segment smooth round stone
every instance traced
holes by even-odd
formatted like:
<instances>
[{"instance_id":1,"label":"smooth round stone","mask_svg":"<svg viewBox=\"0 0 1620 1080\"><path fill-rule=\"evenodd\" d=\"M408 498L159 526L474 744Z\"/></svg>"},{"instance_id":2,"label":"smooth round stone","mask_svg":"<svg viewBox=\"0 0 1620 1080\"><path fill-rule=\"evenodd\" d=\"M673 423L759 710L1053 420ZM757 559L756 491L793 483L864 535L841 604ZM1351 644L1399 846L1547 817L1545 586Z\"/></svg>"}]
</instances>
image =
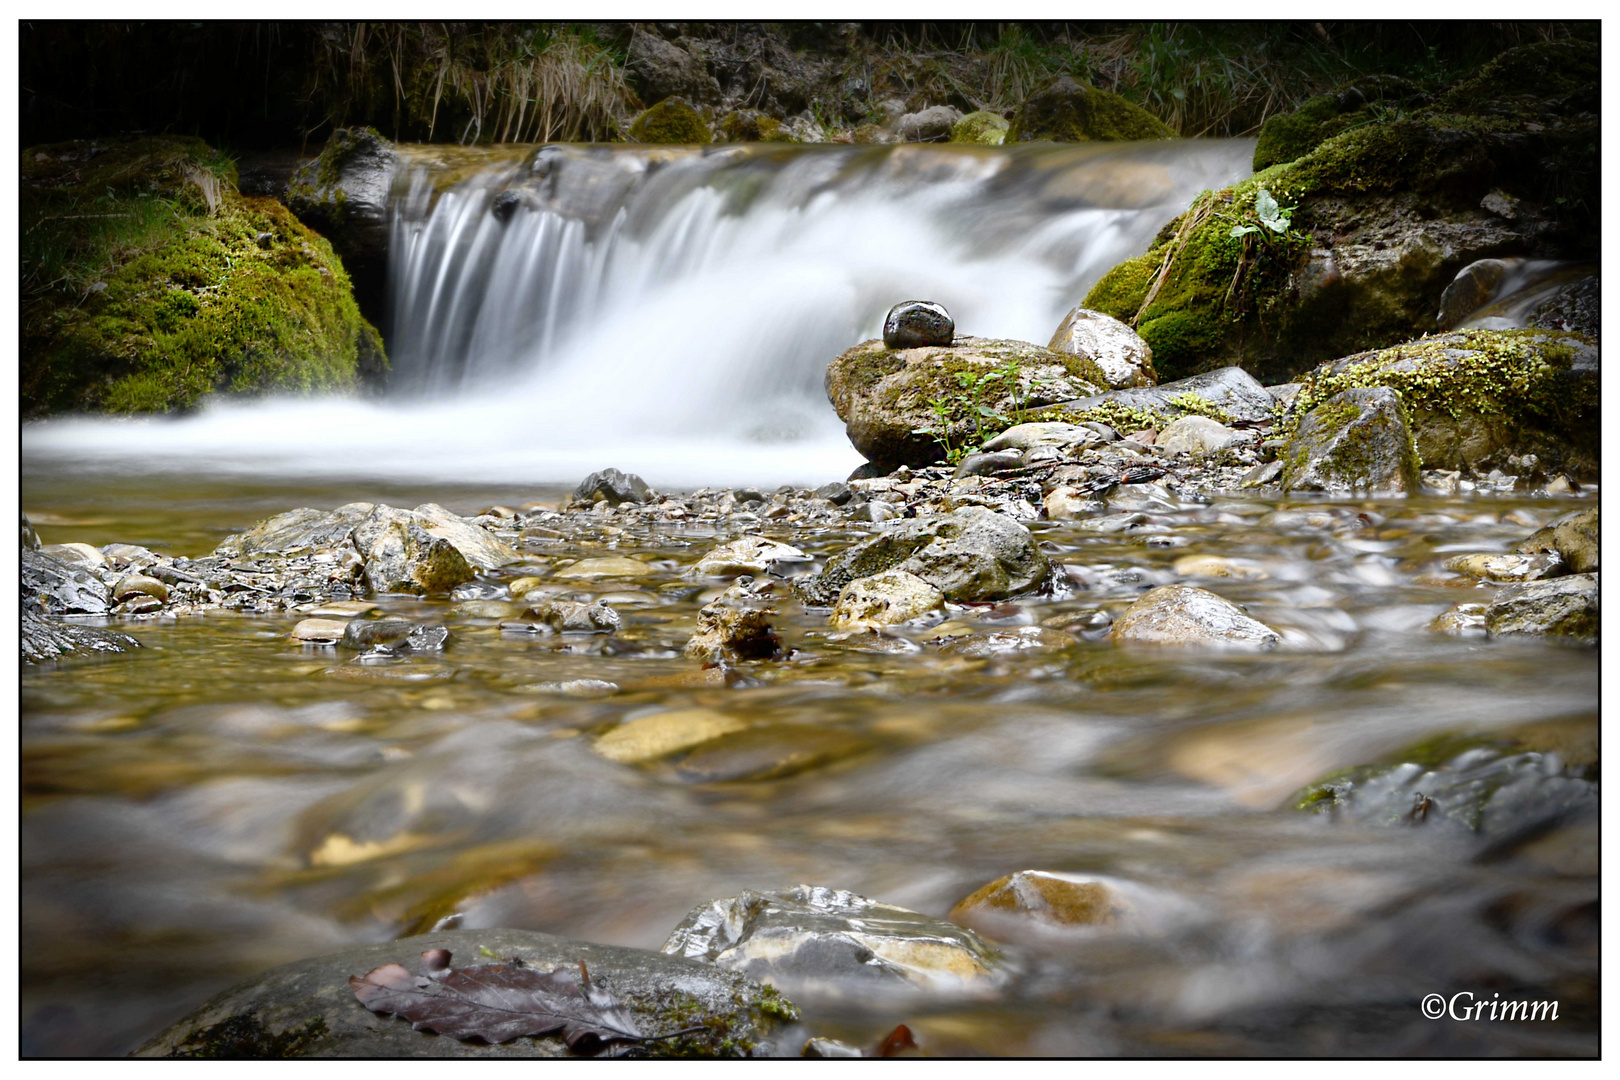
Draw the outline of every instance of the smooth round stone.
<instances>
[{"instance_id":1,"label":"smooth round stone","mask_svg":"<svg viewBox=\"0 0 1620 1080\"><path fill-rule=\"evenodd\" d=\"M41 553L52 557L71 566L88 569L96 569L106 564L107 559L100 550L86 543L74 542L70 543L45 545L39 549Z\"/></svg>"},{"instance_id":2,"label":"smooth round stone","mask_svg":"<svg viewBox=\"0 0 1620 1080\"><path fill-rule=\"evenodd\" d=\"M1152 589L1137 600L1114 624L1112 635L1116 642L1217 649L1244 649L1261 650L1275 648L1282 639L1273 629L1247 615L1238 606L1211 592L1187 585L1167 585Z\"/></svg>"},{"instance_id":3,"label":"smooth round stone","mask_svg":"<svg viewBox=\"0 0 1620 1080\"><path fill-rule=\"evenodd\" d=\"M555 577L569 579L590 579L624 577L645 577L654 573L655 569L646 563L632 558L619 556L585 558L555 573Z\"/></svg>"},{"instance_id":4,"label":"smooth round stone","mask_svg":"<svg viewBox=\"0 0 1620 1080\"><path fill-rule=\"evenodd\" d=\"M896 569L852 581L841 591L830 620L833 627L841 630L874 628L902 623L928 615L944 607L944 597L940 590L921 578L907 571Z\"/></svg>"},{"instance_id":5,"label":"smooth round stone","mask_svg":"<svg viewBox=\"0 0 1620 1080\"><path fill-rule=\"evenodd\" d=\"M713 710L697 708L671 711L641 718L619 726L598 738L592 748L601 756L623 763L637 763L655 760L702 744L716 738L744 730L748 725L736 718Z\"/></svg>"},{"instance_id":6,"label":"smooth round stone","mask_svg":"<svg viewBox=\"0 0 1620 1080\"><path fill-rule=\"evenodd\" d=\"M953 319L942 305L929 301L905 301L891 308L884 322L883 337L885 346L890 349L905 349L932 346L948 346L953 343L955 327Z\"/></svg>"},{"instance_id":7,"label":"smooth round stone","mask_svg":"<svg viewBox=\"0 0 1620 1080\"><path fill-rule=\"evenodd\" d=\"M113 590L114 599L124 600L137 595L145 595L156 599L161 602L168 599L168 587L156 579L140 574L127 574L116 583Z\"/></svg>"},{"instance_id":8,"label":"smooth round stone","mask_svg":"<svg viewBox=\"0 0 1620 1080\"><path fill-rule=\"evenodd\" d=\"M290 635L294 640L313 642L335 642L344 638L348 620L320 618L309 618L300 621L294 628Z\"/></svg>"}]
</instances>

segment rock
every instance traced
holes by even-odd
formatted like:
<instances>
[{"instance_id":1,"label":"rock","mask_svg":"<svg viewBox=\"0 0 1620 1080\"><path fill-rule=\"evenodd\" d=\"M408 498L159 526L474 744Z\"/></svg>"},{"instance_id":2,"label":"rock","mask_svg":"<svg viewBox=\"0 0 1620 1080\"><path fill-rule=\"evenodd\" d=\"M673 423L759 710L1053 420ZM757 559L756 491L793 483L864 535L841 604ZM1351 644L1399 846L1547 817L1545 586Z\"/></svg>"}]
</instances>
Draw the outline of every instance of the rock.
<instances>
[{"instance_id":1,"label":"rock","mask_svg":"<svg viewBox=\"0 0 1620 1080\"><path fill-rule=\"evenodd\" d=\"M726 664L749 660L774 659L781 652L781 642L769 619L776 611L770 604L770 595L774 590L773 582L740 577L717 599L700 609L696 631L682 651L685 657L711 664Z\"/></svg>"},{"instance_id":2,"label":"rock","mask_svg":"<svg viewBox=\"0 0 1620 1080\"><path fill-rule=\"evenodd\" d=\"M1025 870L1003 877L980 888L958 903L949 914L950 919L994 936L997 930L1006 930L1022 922L1044 927L1109 926L1116 924L1124 913L1125 903L1108 885L1081 875Z\"/></svg>"},{"instance_id":3,"label":"rock","mask_svg":"<svg viewBox=\"0 0 1620 1080\"><path fill-rule=\"evenodd\" d=\"M920 466L945 459L945 450L931 432L940 422L928 401L938 398L952 403L947 425L953 445L964 445L976 438L981 417L974 413L957 380L957 373L986 374L998 370L1017 369L1016 380L1004 379L987 386L981 404L1005 415L1021 408L1036 409L1096 392L1104 385L1103 377L1093 362L1023 342L957 336L953 346L930 346L892 350L876 339L857 345L834 360L826 373L826 391L855 448L887 474L899 465Z\"/></svg>"},{"instance_id":4,"label":"rock","mask_svg":"<svg viewBox=\"0 0 1620 1080\"><path fill-rule=\"evenodd\" d=\"M1089 514L1096 513L1103 509L1103 504L1091 498L1088 490L1066 485L1057 487L1047 494L1043 504L1044 510L1048 519L1054 521L1075 520Z\"/></svg>"},{"instance_id":5,"label":"rock","mask_svg":"<svg viewBox=\"0 0 1620 1080\"><path fill-rule=\"evenodd\" d=\"M998 600L1034 591L1047 583L1052 567L1027 528L1010 517L978 506L964 506L947 515L903 520L829 560L820 576L796 579L795 587L807 604L830 607L850 582L894 569L910 572L942 592L947 599L959 602Z\"/></svg>"},{"instance_id":6,"label":"rock","mask_svg":"<svg viewBox=\"0 0 1620 1080\"><path fill-rule=\"evenodd\" d=\"M297 168L287 187L286 204L300 220L330 240L352 280L364 311L385 311L392 185L401 165L395 146L372 128L336 128L329 137L318 158Z\"/></svg>"},{"instance_id":7,"label":"rock","mask_svg":"<svg viewBox=\"0 0 1620 1080\"><path fill-rule=\"evenodd\" d=\"M387 617L375 620L355 619L343 625L338 636L343 647L360 650L380 649L388 651L400 651L407 647L414 624L407 619Z\"/></svg>"},{"instance_id":8,"label":"rock","mask_svg":"<svg viewBox=\"0 0 1620 1080\"><path fill-rule=\"evenodd\" d=\"M650 576L656 570L645 562L624 556L606 556L581 559L569 566L557 571L554 576L558 578L567 579L634 578Z\"/></svg>"},{"instance_id":9,"label":"rock","mask_svg":"<svg viewBox=\"0 0 1620 1080\"><path fill-rule=\"evenodd\" d=\"M1005 141L1010 125L1000 114L980 109L963 116L952 125L949 136L950 142L986 145L1002 145Z\"/></svg>"},{"instance_id":10,"label":"rock","mask_svg":"<svg viewBox=\"0 0 1620 1080\"><path fill-rule=\"evenodd\" d=\"M917 112L902 115L897 126L897 132L903 142L940 142L952 140L954 126L964 118L959 110L947 105L939 105Z\"/></svg>"},{"instance_id":11,"label":"rock","mask_svg":"<svg viewBox=\"0 0 1620 1080\"><path fill-rule=\"evenodd\" d=\"M449 637L449 630L443 626L419 624L412 627L406 641L406 647L412 652L437 652L443 650Z\"/></svg>"},{"instance_id":12,"label":"rock","mask_svg":"<svg viewBox=\"0 0 1620 1080\"><path fill-rule=\"evenodd\" d=\"M937 588L915 575L903 570L890 570L885 572L852 581L841 590L830 618L831 624L841 630L870 629L911 621L943 609L945 596Z\"/></svg>"},{"instance_id":13,"label":"rock","mask_svg":"<svg viewBox=\"0 0 1620 1080\"><path fill-rule=\"evenodd\" d=\"M1003 450L998 452L969 454L960 461L952 476L958 479L970 476L982 475L989 476L1012 471L1023 467L1025 463L1022 452L1015 450Z\"/></svg>"},{"instance_id":14,"label":"rock","mask_svg":"<svg viewBox=\"0 0 1620 1080\"><path fill-rule=\"evenodd\" d=\"M348 621L339 619L308 618L300 621L295 625L290 635L294 640L315 643L335 643L345 638Z\"/></svg>"},{"instance_id":15,"label":"rock","mask_svg":"<svg viewBox=\"0 0 1620 1080\"><path fill-rule=\"evenodd\" d=\"M893 306L885 317L883 336L885 348L894 350L933 346L949 346L953 344L955 326L952 318L943 306L930 301L905 301Z\"/></svg>"},{"instance_id":16,"label":"rock","mask_svg":"<svg viewBox=\"0 0 1620 1080\"><path fill-rule=\"evenodd\" d=\"M84 614L95 615L105 614L110 603L107 587L89 571L66 564L40 551L24 549L20 552L22 609L50 615Z\"/></svg>"},{"instance_id":17,"label":"rock","mask_svg":"<svg viewBox=\"0 0 1620 1080\"><path fill-rule=\"evenodd\" d=\"M1065 412L1081 416L1087 411L1105 406L1135 410L1171 420L1190 412L1177 403L1178 398L1185 404L1196 404L1202 409L1216 411L1231 422L1255 424L1269 422L1273 414L1273 399L1263 386L1241 368L1229 367L1154 386L1115 390L1060 403Z\"/></svg>"},{"instance_id":18,"label":"rock","mask_svg":"<svg viewBox=\"0 0 1620 1080\"><path fill-rule=\"evenodd\" d=\"M1461 603L1453 606L1435 618L1429 625L1429 631L1452 636L1482 636L1486 633L1485 624L1485 615L1487 604Z\"/></svg>"},{"instance_id":19,"label":"rock","mask_svg":"<svg viewBox=\"0 0 1620 1080\"><path fill-rule=\"evenodd\" d=\"M1167 585L1152 589L1135 601L1113 624L1112 637L1116 642L1239 650L1266 650L1276 647L1281 639L1276 631L1245 614L1242 609L1211 592L1187 585Z\"/></svg>"},{"instance_id":20,"label":"rock","mask_svg":"<svg viewBox=\"0 0 1620 1080\"><path fill-rule=\"evenodd\" d=\"M807 724L768 724L711 740L695 748L680 760L674 771L682 780L691 783L715 783L771 780L793 775L852 756L868 748L870 743L859 737L843 731Z\"/></svg>"},{"instance_id":21,"label":"rock","mask_svg":"<svg viewBox=\"0 0 1620 1080\"><path fill-rule=\"evenodd\" d=\"M733 577L743 574L757 575L778 569L782 565L810 561L811 557L793 546L759 536L748 535L714 549L704 556L689 573L690 576Z\"/></svg>"},{"instance_id":22,"label":"rock","mask_svg":"<svg viewBox=\"0 0 1620 1080\"><path fill-rule=\"evenodd\" d=\"M837 1040L821 1037L812 1037L805 1042L800 1054L800 1058L817 1059L862 1058L864 1053L858 1048Z\"/></svg>"},{"instance_id":23,"label":"rock","mask_svg":"<svg viewBox=\"0 0 1620 1080\"><path fill-rule=\"evenodd\" d=\"M305 507L294 509L259 522L246 533L228 538L215 549L214 554L227 557L246 557L265 554L288 556L334 547L351 536L358 525L374 512L376 504L356 502L328 511Z\"/></svg>"},{"instance_id":24,"label":"rock","mask_svg":"<svg viewBox=\"0 0 1620 1080\"><path fill-rule=\"evenodd\" d=\"M1240 486L1244 488L1261 487L1275 482L1282 472L1284 464L1281 460L1272 460L1255 466L1244 474L1240 480Z\"/></svg>"},{"instance_id":25,"label":"rock","mask_svg":"<svg viewBox=\"0 0 1620 1080\"><path fill-rule=\"evenodd\" d=\"M1013 426L983 444L983 449L991 452L1008 449L1029 450L1042 446L1091 446L1103 443L1106 439L1094 429L1099 425L1078 425L1061 422L1033 422Z\"/></svg>"},{"instance_id":26,"label":"rock","mask_svg":"<svg viewBox=\"0 0 1620 1080\"><path fill-rule=\"evenodd\" d=\"M1508 264L1499 259L1489 258L1475 261L1462 269L1442 293L1436 324L1441 331L1453 329L1491 301L1507 273Z\"/></svg>"},{"instance_id":27,"label":"rock","mask_svg":"<svg viewBox=\"0 0 1620 1080\"><path fill-rule=\"evenodd\" d=\"M1236 580L1266 580L1269 576L1265 570L1216 555L1188 555L1177 559L1173 565L1174 572L1179 575L1193 577L1222 578Z\"/></svg>"},{"instance_id":28,"label":"rock","mask_svg":"<svg viewBox=\"0 0 1620 1080\"><path fill-rule=\"evenodd\" d=\"M107 565L107 560L102 552L93 546L85 543L71 542L72 543L44 545L38 549L43 554L73 568L94 571Z\"/></svg>"},{"instance_id":29,"label":"rock","mask_svg":"<svg viewBox=\"0 0 1620 1080\"><path fill-rule=\"evenodd\" d=\"M38 663L69 655L85 655L93 653L119 653L140 647L140 642L129 635L106 629L61 622L32 611L25 605L20 613L20 651L22 660L27 663Z\"/></svg>"},{"instance_id":30,"label":"rock","mask_svg":"<svg viewBox=\"0 0 1620 1080\"><path fill-rule=\"evenodd\" d=\"M1561 517L1546 527L1537 531L1517 547L1520 552L1528 554L1554 552L1559 555L1568 571L1574 573L1588 573L1599 569L1599 507L1575 512Z\"/></svg>"},{"instance_id":31,"label":"rock","mask_svg":"<svg viewBox=\"0 0 1620 1080\"><path fill-rule=\"evenodd\" d=\"M1378 118L1378 110L1399 105L1418 107L1429 103L1429 98L1416 82L1391 75L1372 75L1359 78L1326 94L1309 99L1294 112L1272 114L1261 127L1253 160L1253 169L1257 172L1276 164L1294 161L1333 136Z\"/></svg>"},{"instance_id":32,"label":"rock","mask_svg":"<svg viewBox=\"0 0 1620 1080\"><path fill-rule=\"evenodd\" d=\"M373 539L360 550L365 559L363 575L372 593L444 594L475 577L474 571L462 554L448 541L433 535L414 520L384 520L375 523L376 528L365 528L365 535Z\"/></svg>"},{"instance_id":33,"label":"rock","mask_svg":"<svg viewBox=\"0 0 1620 1080\"><path fill-rule=\"evenodd\" d=\"M1532 555L1496 553L1471 553L1448 558L1444 564L1446 569L1480 579L1499 582L1521 582L1546 577L1560 570L1563 565L1562 556L1554 553Z\"/></svg>"},{"instance_id":34,"label":"rock","mask_svg":"<svg viewBox=\"0 0 1620 1080\"><path fill-rule=\"evenodd\" d=\"M1599 276L1584 277L1560 290L1537 306L1531 314L1529 321L1531 327L1579 333L1594 340L1600 338L1600 324L1601 306Z\"/></svg>"},{"instance_id":35,"label":"rock","mask_svg":"<svg viewBox=\"0 0 1620 1080\"><path fill-rule=\"evenodd\" d=\"M814 491L814 495L819 498L825 499L836 506L842 506L850 502L854 496L854 492L847 482L834 481L821 486Z\"/></svg>"},{"instance_id":36,"label":"rock","mask_svg":"<svg viewBox=\"0 0 1620 1080\"><path fill-rule=\"evenodd\" d=\"M1188 415L1173 421L1157 434L1155 444L1167 454L1174 456L1211 454L1249 441L1243 434L1204 416Z\"/></svg>"},{"instance_id":37,"label":"rock","mask_svg":"<svg viewBox=\"0 0 1620 1080\"><path fill-rule=\"evenodd\" d=\"M597 739L593 746L596 753L613 761L629 764L650 762L690 749L722 736L746 730L747 724L737 718L708 709L681 709L639 718L620 725Z\"/></svg>"},{"instance_id":38,"label":"rock","mask_svg":"<svg viewBox=\"0 0 1620 1080\"><path fill-rule=\"evenodd\" d=\"M1508 587L1496 594L1485 614L1486 630L1491 637L1518 636L1559 636L1595 644L1599 634L1599 573L1588 573L1530 582Z\"/></svg>"},{"instance_id":39,"label":"rock","mask_svg":"<svg viewBox=\"0 0 1620 1080\"><path fill-rule=\"evenodd\" d=\"M612 607L599 600L590 604L570 601L553 601L541 603L535 610L542 621L558 632L615 633L621 625L621 617Z\"/></svg>"},{"instance_id":40,"label":"rock","mask_svg":"<svg viewBox=\"0 0 1620 1080\"><path fill-rule=\"evenodd\" d=\"M1346 390L1305 414L1298 431L1281 456L1284 466L1280 474L1284 490L1397 492L1410 493L1419 490L1418 462L1407 417L1399 396L1386 387Z\"/></svg>"},{"instance_id":41,"label":"rock","mask_svg":"<svg viewBox=\"0 0 1620 1080\"><path fill-rule=\"evenodd\" d=\"M700 113L682 97L672 95L638 115L627 130L630 141L650 144L679 145L706 144L712 142L712 133Z\"/></svg>"},{"instance_id":42,"label":"rock","mask_svg":"<svg viewBox=\"0 0 1620 1080\"><path fill-rule=\"evenodd\" d=\"M592 980L617 996L638 1028L653 1036L697 1026L699 1034L641 1044L641 1051L653 1056L704 1057L767 1054L782 1023L798 1018L796 1008L777 993L733 972L652 952L581 942L523 929L448 930L357 947L275 968L220 994L134 1051L137 1057L253 1057L286 1056L325 1058L557 1058L574 1056L559 1035L520 1038L497 1046L419 1032L405 1019L371 1012L358 1003L348 980L391 962L418 971L423 951L449 949L454 967L497 963L492 957L515 959L542 972L585 964Z\"/></svg>"},{"instance_id":43,"label":"rock","mask_svg":"<svg viewBox=\"0 0 1620 1080\"><path fill-rule=\"evenodd\" d=\"M126 600L133 596L144 595L152 597L160 601L167 601L169 597L169 588L162 582L146 575L130 573L120 578L113 587L112 594L115 600Z\"/></svg>"},{"instance_id":44,"label":"rock","mask_svg":"<svg viewBox=\"0 0 1620 1080\"><path fill-rule=\"evenodd\" d=\"M22 549L39 550L42 546L41 541L30 523L26 513L21 513L21 545Z\"/></svg>"},{"instance_id":45,"label":"rock","mask_svg":"<svg viewBox=\"0 0 1620 1080\"><path fill-rule=\"evenodd\" d=\"M1096 89L1065 75L1048 80L1031 93L1017 109L1007 135L1007 143L1037 141L1077 142L1174 138L1175 133L1151 114L1116 94Z\"/></svg>"},{"instance_id":46,"label":"rock","mask_svg":"<svg viewBox=\"0 0 1620 1080\"><path fill-rule=\"evenodd\" d=\"M452 544L472 567L488 570L495 569L523 559L519 553L486 531L436 504L429 503L420 505L410 512L428 533ZM367 526L363 522L356 530L357 546L366 536Z\"/></svg>"},{"instance_id":47,"label":"rock","mask_svg":"<svg viewBox=\"0 0 1620 1080\"><path fill-rule=\"evenodd\" d=\"M1054 334L1048 346L1052 351L1066 353L1092 360L1102 372L1110 389L1121 389L1156 385L1158 380L1152 362L1152 350L1138 334L1123 322L1103 313L1076 306L1067 315Z\"/></svg>"},{"instance_id":48,"label":"rock","mask_svg":"<svg viewBox=\"0 0 1620 1080\"><path fill-rule=\"evenodd\" d=\"M610 468L589 475L575 489L572 496L574 501L584 503L606 502L614 507L625 503L645 503L653 497L646 483L639 476L624 473L617 469Z\"/></svg>"},{"instance_id":49,"label":"rock","mask_svg":"<svg viewBox=\"0 0 1620 1080\"><path fill-rule=\"evenodd\" d=\"M747 892L698 906L682 921L662 948L665 953L709 962L799 993L828 997L923 989L940 993L986 990L997 981L992 969L996 954L971 931L947 922L840 890L803 885L781 892Z\"/></svg>"},{"instance_id":50,"label":"rock","mask_svg":"<svg viewBox=\"0 0 1620 1080\"><path fill-rule=\"evenodd\" d=\"M721 99L721 89L718 82L710 73L702 57L648 32L633 32L626 56L627 73L634 79L643 100L655 102L677 95L698 103L715 103Z\"/></svg>"}]
</instances>

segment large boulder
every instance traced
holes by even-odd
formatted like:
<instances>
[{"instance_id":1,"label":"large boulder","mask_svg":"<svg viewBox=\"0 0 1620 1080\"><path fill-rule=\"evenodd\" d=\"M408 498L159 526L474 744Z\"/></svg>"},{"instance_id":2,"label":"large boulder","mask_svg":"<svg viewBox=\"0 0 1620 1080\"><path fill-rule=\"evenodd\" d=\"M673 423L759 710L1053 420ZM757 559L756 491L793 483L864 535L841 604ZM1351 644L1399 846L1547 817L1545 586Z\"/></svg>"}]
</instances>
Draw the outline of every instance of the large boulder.
<instances>
[{"instance_id":1,"label":"large boulder","mask_svg":"<svg viewBox=\"0 0 1620 1080\"><path fill-rule=\"evenodd\" d=\"M890 469L902 464L923 465L946 458L942 439L922 432L937 430L955 447L974 441L984 422L974 409L977 403L1004 415L1094 394L1107 387L1106 379L1093 361L1024 342L957 336L954 345L889 350L879 339L863 342L836 358L826 371L826 391L855 448L876 465ZM986 385L976 402L957 376L975 380L1000 369L1009 374ZM947 415L941 420L929 403L943 401Z\"/></svg>"},{"instance_id":2,"label":"large boulder","mask_svg":"<svg viewBox=\"0 0 1620 1080\"><path fill-rule=\"evenodd\" d=\"M372 592L385 594L406 593L441 595L474 578L475 574L468 562L450 542L431 534L417 522L408 518L381 518L367 520L364 540L357 534L357 545L365 560L364 577Z\"/></svg>"},{"instance_id":3,"label":"large boulder","mask_svg":"<svg viewBox=\"0 0 1620 1080\"><path fill-rule=\"evenodd\" d=\"M449 949L453 968L515 960L541 972L585 965L592 983L614 995L637 1028L650 1036L696 1028L689 1036L631 1044L650 1056L696 1057L765 1055L784 1022L797 1019L797 1009L772 989L726 969L660 953L580 942L530 930L491 929L445 931L354 948L278 967L219 994L137 1049L138 1057L467 1058L561 1058L573 1056L560 1034L518 1038L495 1045L420 1032L406 1019L369 1011L357 998L349 980L391 963L416 972L426 950Z\"/></svg>"},{"instance_id":4,"label":"large boulder","mask_svg":"<svg viewBox=\"0 0 1620 1080\"><path fill-rule=\"evenodd\" d=\"M1108 315L1077 306L1068 313L1047 345L1051 350L1092 360L1103 374L1111 389L1152 386L1159 382L1153 366L1151 348L1128 325Z\"/></svg>"},{"instance_id":5,"label":"large boulder","mask_svg":"<svg viewBox=\"0 0 1620 1080\"><path fill-rule=\"evenodd\" d=\"M633 32L626 58L626 69L644 100L655 102L674 96L701 103L714 103L720 100L721 88L701 56L636 27Z\"/></svg>"},{"instance_id":6,"label":"large boulder","mask_svg":"<svg viewBox=\"0 0 1620 1080\"><path fill-rule=\"evenodd\" d=\"M1301 421L1297 432L1283 452L1280 478L1284 490L1339 492L1354 491L1412 493L1419 489L1418 461L1405 411L1397 394L1386 387L1348 389L1312 409Z\"/></svg>"},{"instance_id":7,"label":"large boulder","mask_svg":"<svg viewBox=\"0 0 1620 1080\"><path fill-rule=\"evenodd\" d=\"M1355 80L1330 92L1308 100L1293 112L1275 114L1266 120L1259 133L1253 159L1253 169L1258 172L1274 165L1292 161L1306 154L1333 136L1377 120L1381 112L1399 107L1418 108L1430 103L1428 95L1413 81L1393 75L1370 75Z\"/></svg>"},{"instance_id":8,"label":"large boulder","mask_svg":"<svg viewBox=\"0 0 1620 1080\"><path fill-rule=\"evenodd\" d=\"M961 602L992 601L1030 592L1045 586L1052 572L1051 564L1027 528L1010 517L979 506L965 506L946 515L901 520L885 527L878 535L831 558L818 576L796 579L795 586L802 599L814 606L832 606L851 582L896 569L905 571L940 591L946 599Z\"/></svg>"},{"instance_id":9,"label":"large boulder","mask_svg":"<svg viewBox=\"0 0 1620 1080\"><path fill-rule=\"evenodd\" d=\"M1067 76L1057 76L1038 87L1021 103L1011 122L1006 141L1012 143L1035 141L1076 142L1175 138L1175 132L1145 110L1114 93L1096 89Z\"/></svg>"},{"instance_id":10,"label":"large boulder","mask_svg":"<svg viewBox=\"0 0 1620 1080\"><path fill-rule=\"evenodd\" d=\"M1484 473L1496 468L1518 476L1528 467L1545 472L1562 471L1579 479L1599 475L1599 350L1593 341L1573 333L1526 329L1455 331L1334 360L1305 375L1291 407L1297 414L1351 388L1388 387L1400 393L1424 468ZM1533 467L1525 464L1527 454L1536 458Z\"/></svg>"},{"instance_id":11,"label":"large boulder","mask_svg":"<svg viewBox=\"0 0 1620 1080\"><path fill-rule=\"evenodd\" d=\"M35 146L23 151L20 205L23 267L32 280L22 308L20 387L24 415L35 416L61 411L164 412L191 409L210 396L344 392L387 373L381 338L361 314L349 273L329 243L273 199L241 195L230 159L196 138L148 136Z\"/></svg>"},{"instance_id":12,"label":"large boulder","mask_svg":"<svg viewBox=\"0 0 1620 1080\"><path fill-rule=\"evenodd\" d=\"M803 885L779 892L747 892L696 907L677 927L663 947L665 953L708 962L785 988L791 993L834 998L851 994L866 996L920 990L950 993L994 986L996 954L971 930L843 890Z\"/></svg>"},{"instance_id":13,"label":"large boulder","mask_svg":"<svg viewBox=\"0 0 1620 1080\"><path fill-rule=\"evenodd\" d=\"M632 122L628 134L631 141L652 144L677 145L706 144L712 141L712 132L700 113L685 98L674 96L665 99L642 113Z\"/></svg>"},{"instance_id":14,"label":"large boulder","mask_svg":"<svg viewBox=\"0 0 1620 1080\"><path fill-rule=\"evenodd\" d=\"M1270 381L1281 381L1316 363L1351 350L1381 348L1434 329L1442 293L1464 267L1481 259L1509 256L1595 260L1597 249L1598 48L1591 42L1529 44L1510 51L1420 109L1377 110L1294 159L1272 165L1239 184L1202 194L1159 234L1150 250L1111 269L1084 299L1085 306L1130 322L1150 345L1161 377L1175 377L1221 364L1237 364ZM1262 206L1278 203L1283 228L1261 227ZM1234 223L1255 225L1257 230L1234 238Z\"/></svg>"},{"instance_id":15,"label":"large boulder","mask_svg":"<svg viewBox=\"0 0 1620 1080\"><path fill-rule=\"evenodd\" d=\"M297 216L330 240L354 282L357 297L364 311L378 318L386 309L387 270L391 228L390 197L401 159L393 144L371 127L334 129L318 157L300 166L289 181L285 201Z\"/></svg>"}]
</instances>

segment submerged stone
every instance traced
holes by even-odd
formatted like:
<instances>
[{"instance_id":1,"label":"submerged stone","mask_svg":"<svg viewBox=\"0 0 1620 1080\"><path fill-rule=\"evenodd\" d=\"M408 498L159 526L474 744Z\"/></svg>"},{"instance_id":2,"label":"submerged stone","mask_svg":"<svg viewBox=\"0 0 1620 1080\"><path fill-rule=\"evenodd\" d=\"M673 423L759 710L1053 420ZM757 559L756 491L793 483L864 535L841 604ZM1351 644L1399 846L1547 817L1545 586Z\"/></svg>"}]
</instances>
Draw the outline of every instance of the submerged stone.
<instances>
[{"instance_id":1,"label":"submerged stone","mask_svg":"<svg viewBox=\"0 0 1620 1080\"><path fill-rule=\"evenodd\" d=\"M950 919L989 933L1021 920L1051 927L1108 926L1117 923L1123 913L1124 902L1108 885L1081 875L1028 870L1002 877L980 888L959 902L950 912Z\"/></svg>"},{"instance_id":2,"label":"submerged stone","mask_svg":"<svg viewBox=\"0 0 1620 1080\"><path fill-rule=\"evenodd\" d=\"M1238 606L1211 592L1187 585L1168 585L1154 588L1135 601L1114 623L1111 635L1116 642L1218 649L1263 650L1274 648L1281 640L1276 631L1247 615Z\"/></svg>"},{"instance_id":3,"label":"submerged stone","mask_svg":"<svg viewBox=\"0 0 1620 1080\"><path fill-rule=\"evenodd\" d=\"M611 760L629 764L653 761L697 746L722 736L746 730L747 724L735 717L709 709L680 709L639 718L620 725L597 739L593 745L595 752Z\"/></svg>"}]
</instances>

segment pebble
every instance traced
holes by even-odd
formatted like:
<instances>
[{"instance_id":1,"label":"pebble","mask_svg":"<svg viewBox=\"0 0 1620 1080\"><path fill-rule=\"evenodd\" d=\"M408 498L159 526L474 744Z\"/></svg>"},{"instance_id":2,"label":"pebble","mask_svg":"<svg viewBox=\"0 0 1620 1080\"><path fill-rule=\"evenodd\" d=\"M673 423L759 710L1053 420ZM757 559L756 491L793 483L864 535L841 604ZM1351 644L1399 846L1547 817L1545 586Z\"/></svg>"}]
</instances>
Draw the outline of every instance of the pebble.
<instances>
[{"instance_id":1,"label":"pebble","mask_svg":"<svg viewBox=\"0 0 1620 1080\"><path fill-rule=\"evenodd\" d=\"M601 756L620 763L633 764L653 761L726 735L745 730L748 725L735 717L709 709L695 708L665 712L627 722L598 737L592 749Z\"/></svg>"},{"instance_id":2,"label":"pebble","mask_svg":"<svg viewBox=\"0 0 1620 1080\"><path fill-rule=\"evenodd\" d=\"M294 640L313 642L336 642L344 638L348 621L322 618L307 618L296 624L290 635Z\"/></svg>"}]
</instances>

